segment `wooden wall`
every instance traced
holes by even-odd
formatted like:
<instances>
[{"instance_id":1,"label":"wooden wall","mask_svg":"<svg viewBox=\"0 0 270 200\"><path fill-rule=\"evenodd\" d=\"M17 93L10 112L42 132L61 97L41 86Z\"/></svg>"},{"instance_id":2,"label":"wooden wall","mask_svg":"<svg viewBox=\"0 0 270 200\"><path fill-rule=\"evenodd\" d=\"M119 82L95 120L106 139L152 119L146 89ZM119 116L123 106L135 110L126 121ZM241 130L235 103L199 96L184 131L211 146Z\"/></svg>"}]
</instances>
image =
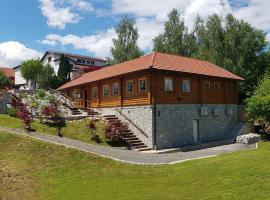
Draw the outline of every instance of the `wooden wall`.
<instances>
[{"instance_id":1,"label":"wooden wall","mask_svg":"<svg viewBox=\"0 0 270 200\"><path fill-rule=\"evenodd\" d=\"M121 106L144 105L148 105L153 103L164 104L237 104L238 99L237 98L236 81L227 79L210 77L198 75L194 75L183 73L176 73L165 71L157 71L153 72L141 72L110 79L95 82L80 86L82 92L80 105L84 105L84 90L87 90L88 107L110 107ZM173 92L165 92L164 78L173 78ZM190 92L185 94L182 90L182 86L183 80L190 80ZM112 96L112 87L113 83L119 83L120 88L120 92L119 96ZM144 92L139 91L139 78L146 78L146 91ZM129 79L133 81L133 92L129 94L126 90L126 83ZM103 86L108 84L109 90L109 96L103 96ZM92 97L92 90L96 86L98 89L97 99ZM210 82L210 88L205 88L205 81ZM216 83L220 86L217 88L213 87Z\"/></svg>"}]
</instances>

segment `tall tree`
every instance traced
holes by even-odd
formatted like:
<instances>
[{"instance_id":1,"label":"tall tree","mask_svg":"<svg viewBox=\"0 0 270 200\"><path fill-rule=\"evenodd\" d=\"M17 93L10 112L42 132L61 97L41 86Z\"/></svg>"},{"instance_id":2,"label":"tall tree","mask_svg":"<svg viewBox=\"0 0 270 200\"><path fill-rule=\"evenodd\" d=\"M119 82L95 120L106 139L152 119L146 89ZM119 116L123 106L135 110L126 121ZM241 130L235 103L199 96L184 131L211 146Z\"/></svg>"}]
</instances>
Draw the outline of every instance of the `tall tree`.
<instances>
[{"instance_id":1,"label":"tall tree","mask_svg":"<svg viewBox=\"0 0 270 200\"><path fill-rule=\"evenodd\" d=\"M117 35L117 39L113 39L113 46L111 49L112 57L113 57L111 61L113 64L119 63L136 58L137 58L144 54L142 52L139 48L137 44L137 41L139 37L137 28L135 28L135 21L127 16L123 16L119 24L115 26L115 30Z\"/></svg>"},{"instance_id":2,"label":"tall tree","mask_svg":"<svg viewBox=\"0 0 270 200\"><path fill-rule=\"evenodd\" d=\"M197 20L195 24L195 29L198 46L198 51L195 53L195 57L210 61L226 69L243 77L246 81L239 83L240 101L251 94L254 89L254 83L256 84L259 79L265 71L267 64L267 58L265 50L266 44L264 32L253 27L242 20L238 20L230 14L224 19L215 14L207 19L206 23L202 22L202 20Z\"/></svg>"},{"instance_id":3,"label":"tall tree","mask_svg":"<svg viewBox=\"0 0 270 200\"><path fill-rule=\"evenodd\" d=\"M188 29L189 28L185 27L184 21L181 17L180 14L177 9L173 9L168 15L169 20L165 22L164 27L164 32L159 35L153 40L154 44L154 46L153 50L156 51L168 53L172 54L176 54L186 56L191 56L195 50L196 48L196 39L193 33L188 33Z\"/></svg>"},{"instance_id":4,"label":"tall tree","mask_svg":"<svg viewBox=\"0 0 270 200\"><path fill-rule=\"evenodd\" d=\"M60 59L58 74L57 74L60 84L60 85L64 84L69 81L70 81L70 74L72 67L72 65L70 63L68 58L63 55L62 56L61 54Z\"/></svg>"},{"instance_id":5,"label":"tall tree","mask_svg":"<svg viewBox=\"0 0 270 200\"><path fill-rule=\"evenodd\" d=\"M34 86L37 82L39 78L42 74L43 65L42 64L40 60L30 59L32 60L28 60L21 63L20 70L23 77L27 82L32 81L34 84Z\"/></svg>"},{"instance_id":6,"label":"tall tree","mask_svg":"<svg viewBox=\"0 0 270 200\"><path fill-rule=\"evenodd\" d=\"M43 65L42 72L42 76L40 76L38 82L41 88L47 89L48 87L52 87L53 85L52 81L54 80L54 69L48 64L44 66Z\"/></svg>"},{"instance_id":7,"label":"tall tree","mask_svg":"<svg viewBox=\"0 0 270 200\"><path fill-rule=\"evenodd\" d=\"M10 85L10 81L8 77L1 71L0 72L0 89L2 89Z\"/></svg>"}]
</instances>

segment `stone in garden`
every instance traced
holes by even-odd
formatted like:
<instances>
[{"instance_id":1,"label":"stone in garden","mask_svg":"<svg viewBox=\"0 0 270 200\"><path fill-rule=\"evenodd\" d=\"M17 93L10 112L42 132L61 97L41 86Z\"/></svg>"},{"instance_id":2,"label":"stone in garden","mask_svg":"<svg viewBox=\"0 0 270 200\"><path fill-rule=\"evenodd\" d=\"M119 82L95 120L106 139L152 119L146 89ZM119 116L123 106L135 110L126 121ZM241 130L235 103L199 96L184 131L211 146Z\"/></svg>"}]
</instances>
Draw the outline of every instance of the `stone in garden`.
<instances>
[{"instance_id":1,"label":"stone in garden","mask_svg":"<svg viewBox=\"0 0 270 200\"><path fill-rule=\"evenodd\" d=\"M254 133L248 133L250 134L246 134L238 136L236 140L237 143L246 144L251 144L261 141L262 139L261 135Z\"/></svg>"}]
</instances>

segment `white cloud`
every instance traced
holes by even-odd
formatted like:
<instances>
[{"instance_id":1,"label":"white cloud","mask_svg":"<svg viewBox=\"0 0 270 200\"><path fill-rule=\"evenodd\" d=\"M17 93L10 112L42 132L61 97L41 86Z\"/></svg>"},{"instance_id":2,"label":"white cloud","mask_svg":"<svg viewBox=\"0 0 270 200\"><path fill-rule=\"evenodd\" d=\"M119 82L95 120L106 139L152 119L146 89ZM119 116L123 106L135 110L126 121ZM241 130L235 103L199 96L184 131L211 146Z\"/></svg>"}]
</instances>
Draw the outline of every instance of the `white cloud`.
<instances>
[{"instance_id":1,"label":"white cloud","mask_svg":"<svg viewBox=\"0 0 270 200\"><path fill-rule=\"evenodd\" d=\"M92 11L93 9L92 5L89 1L83 0L69 0L65 1L57 0L39 0L42 14L47 18L47 22L48 26L55 27L60 29L64 29L67 23L78 23L82 18L80 14L76 12L75 11L75 10L82 11Z\"/></svg>"},{"instance_id":2,"label":"white cloud","mask_svg":"<svg viewBox=\"0 0 270 200\"><path fill-rule=\"evenodd\" d=\"M47 35L45 40L39 41L43 44L47 44L51 45L60 44L64 46L67 45L71 45L76 49L83 49L87 51L95 54L95 56L102 57L104 58L110 55L110 48L112 45L112 38L115 37L115 32L113 28L103 32L99 32L93 35L85 36L81 37L71 34L63 36L54 34Z\"/></svg>"},{"instance_id":3,"label":"white cloud","mask_svg":"<svg viewBox=\"0 0 270 200\"><path fill-rule=\"evenodd\" d=\"M22 44L19 42L13 41L10 41L6 42L0 43L0 66L6 66L13 67L19 65L22 61L34 58L40 58L42 55L42 53L32 49L26 47Z\"/></svg>"},{"instance_id":4,"label":"white cloud","mask_svg":"<svg viewBox=\"0 0 270 200\"><path fill-rule=\"evenodd\" d=\"M185 0L157 0L132 0L112 0L112 16L115 16L125 14L131 14L135 17L136 25L140 36L139 39L138 44L140 48L147 51L152 49L153 43L153 38L157 36L163 29L163 25L167 18L167 14L174 8L178 9L181 13L182 17L189 28L193 28L195 18L199 15L203 18L205 18L214 13L224 16L229 13L234 14L237 18L246 20L254 26L264 30L268 33L267 38L270 42L270 18L268 14L270 7L270 1L260 0L235 0L231 1L227 0L193 0L189 1ZM76 49L83 49L95 54L97 56L105 57L110 55L110 48L112 45L112 38L114 37L115 33L112 27L111 28L93 35L84 36L80 37L75 35L68 35L64 36L52 34L48 35L41 43L49 45L55 45L59 43L62 45L71 45Z\"/></svg>"}]
</instances>

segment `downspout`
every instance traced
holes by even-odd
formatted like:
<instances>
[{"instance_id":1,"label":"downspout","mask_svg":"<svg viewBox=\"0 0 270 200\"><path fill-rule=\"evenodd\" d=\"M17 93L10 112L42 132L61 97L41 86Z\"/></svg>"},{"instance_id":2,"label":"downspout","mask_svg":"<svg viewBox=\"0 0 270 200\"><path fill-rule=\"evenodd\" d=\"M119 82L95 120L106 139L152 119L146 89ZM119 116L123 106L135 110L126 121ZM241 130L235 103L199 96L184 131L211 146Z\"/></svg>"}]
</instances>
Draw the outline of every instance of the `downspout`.
<instances>
[{"instance_id":1,"label":"downspout","mask_svg":"<svg viewBox=\"0 0 270 200\"><path fill-rule=\"evenodd\" d=\"M156 123L157 125L156 113L157 109L156 108L156 81L155 70L153 70L154 74L153 72L154 76L154 82L153 95L154 93L153 98L154 102L153 103L153 148L154 150L158 149L156 147Z\"/></svg>"},{"instance_id":2,"label":"downspout","mask_svg":"<svg viewBox=\"0 0 270 200\"><path fill-rule=\"evenodd\" d=\"M150 65L150 70L154 76L154 86L151 91L153 95L152 101L153 107L153 135L152 133L153 139L152 137L153 149L155 150L157 149L156 144L156 126L157 122L156 117L156 109L157 111L156 106L156 77L155 72L157 71L153 68L154 66L156 55L158 53L154 52L152 56L151 62Z\"/></svg>"}]
</instances>

